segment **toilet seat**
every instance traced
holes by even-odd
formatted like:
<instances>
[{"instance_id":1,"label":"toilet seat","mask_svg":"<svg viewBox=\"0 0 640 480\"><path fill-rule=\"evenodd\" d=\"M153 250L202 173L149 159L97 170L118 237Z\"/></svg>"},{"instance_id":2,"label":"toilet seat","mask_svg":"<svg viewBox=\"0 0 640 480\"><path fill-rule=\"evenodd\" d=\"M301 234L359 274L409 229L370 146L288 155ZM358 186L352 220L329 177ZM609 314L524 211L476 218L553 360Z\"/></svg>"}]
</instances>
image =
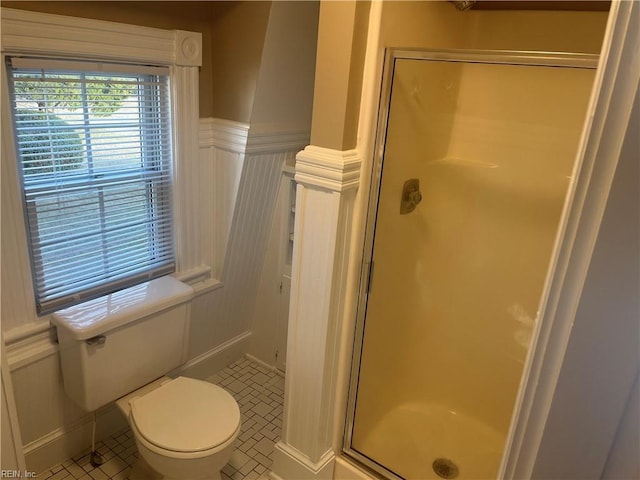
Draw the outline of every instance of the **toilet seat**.
<instances>
[{"instance_id":1,"label":"toilet seat","mask_svg":"<svg viewBox=\"0 0 640 480\"><path fill-rule=\"evenodd\" d=\"M183 377L179 377L164 384L158 388L140 397L133 399L130 403L131 408L130 415L132 427L139 438L150 448L164 455L183 458L205 456L225 447L229 441L233 441L240 427L240 413L237 403L230 394L220 387L204 381Z\"/></svg>"},{"instance_id":2,"label":"toilet seat","mask_svg":"<svg viewBox=\"0 0 640 480\"><path fill-rule=\"evenodd\" d=\"M142 445L149 450L162 457L171 459L184 460L195 460L213 456L224 450L234 443L240 431L240 426L229 440L223 444L208 450L191 452L180 452L163 449L149 442L141 435L136 426L134 421L130 421L130 426L138 444L138 448L140 451L140 445Z\"/></svg>"}]
</instances>

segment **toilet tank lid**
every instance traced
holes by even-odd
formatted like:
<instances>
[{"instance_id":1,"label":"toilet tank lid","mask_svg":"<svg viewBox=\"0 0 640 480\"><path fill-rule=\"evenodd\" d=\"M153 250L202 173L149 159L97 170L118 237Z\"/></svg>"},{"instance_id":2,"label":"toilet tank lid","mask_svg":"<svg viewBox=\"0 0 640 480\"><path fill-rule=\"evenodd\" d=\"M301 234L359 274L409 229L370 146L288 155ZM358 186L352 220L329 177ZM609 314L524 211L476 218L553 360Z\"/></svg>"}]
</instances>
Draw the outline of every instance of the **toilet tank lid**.
<instances>
[{"instance_id":1,"label":"toilet tank lid","mask_svg":"<svg viewBox=\"0 0 640 480\"><path fill-rule=\"evenodd\" d=\"M85 340L107 332L121 326L152 314L188 301L193 297L194 291L191 287L170 276L165 276L95 299L55 312L51 317L51 322L63 333L75 340Z\"/></svg>"}]
</instances>

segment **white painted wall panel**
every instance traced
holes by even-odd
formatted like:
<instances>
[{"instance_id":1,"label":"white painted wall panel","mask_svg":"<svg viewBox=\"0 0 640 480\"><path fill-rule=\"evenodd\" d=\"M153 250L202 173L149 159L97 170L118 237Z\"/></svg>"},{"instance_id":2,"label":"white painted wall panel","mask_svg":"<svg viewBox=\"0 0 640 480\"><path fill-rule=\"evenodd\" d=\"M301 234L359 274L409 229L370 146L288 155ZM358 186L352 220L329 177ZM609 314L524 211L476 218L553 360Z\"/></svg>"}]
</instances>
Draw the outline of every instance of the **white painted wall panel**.
<instances>
[{"instance_id":1,"label":"white painted wall panel","mask_svg":"<svg viewBox=\"0 0 640 480\"><path fill-rule=\"evenodd\" d=\"M18 453L15 447L10 426L10 422L8 402L7 396L4 387L3 381L0 385L2 386L1 396L1 411L0 426L2 424L0 442L1 449L0 462L0 467L4 470L18 470Z\"/></svg>"},{"instance_id":2,"label":"white painted wall panel","mask_svg":"<svg viewBox=\"0 0 640 480\"><path fill-rule=\"evenodd\" d=\"M221 278L224 261L242 169L245 155L213 147L200 148L200 180L201 228L201 262L212 267L212 274L214 278Z\"/></svg>"},{"instance_id":3,"label":"white painted wall panel","mask_svg":"<svg viewBox=\"0 0 640 480\"><path fill-rule=\"evenodd\" d=\"M211 230L209 238L213 240L213 259L216 273L222 278L223 274L222 270L226 254L232 222L244 161L244 155L217 149L213 154L212 164L213 194L213 210L210 219Z\"/></svg>"},{"instance_id":4,"label":"white painted wall panel","mask_svg":"<svg viewBox=\"0 0 640 480\"><path fill-rule=\"evenodd\" d=\"M58 355L54 354L12 372L12 378L23 443L27 445L39 439L44 434L51 432L65 425L76 422L86 414L64 394Z\"/></svg>"},{"instance_id":5,"label":"white painted wall panel","mask_svg":"<svg viewBox=\"0 0 640 480\"><path fill-rule=\"evenodd\" d=\"M192 317L190 327L189 358L192 359L208 351L233 336L232 334L219 326L216 313L219 309L220 301L226 292L225 288L223 287L204 295L196 297L192 302L191 311Z\"/></svg>"},{"instance_id":6,"label":"white painted wall panel","mask_svg":"<svg viewBox=\"0 0 640 480\"><path fill-rule=\"evenodd\" d=\"M242 355L248 347L248 333L274 209L282 164L293 161L297 148L287 152L273 152L274 147L262 139L269 153L246 155L238 148L246 144L246 127L245 143L225 141L222 137L237 136L237 132L224 131L200 137L198 189L200 193L200 255L196 263L212 266L212 272L223 283L220 287L197 296L193 301L189 349L189 371L200 371L190 361L209 354L223 358ZM43 469L64 460L86 446L88 416L64 394L56 344L44 333L26 333L27 338L18 342L15 334L9 349L9 358L22 439L27 457L27 468ZM211 365L218 364L207 357L202 364ZM240 342L233 341L239 338L245 338Z\"/></svg>"},{"instance_id":7,"label":"white painted wall panel","mask_svg":"<svg viewBox=\"0 0 640 480\"><path fill-rule=\"evenodd\" d=\"M283 272L283 257L282 253L283 245L283 225L288 219L284 214L290 205L288 197L291 181L289 177L281 176L280 184L268 241L267 249L260 276L259 285L252 317L251 326L252 338L249 353L260 360L270 365L274 365L274 351L277 341L278 319L282 297L286 294L286 303L288 307L289 290L285 292L280 288ZM286 351L286 343L282 350Z\"/></svg>"},{"instance_id":8,"label":"white painted wall panel","mask_svg":"<svg viewBox=\"0 0 640 480\"><path fill-rule=\"evenodd\" d=\"M225 287L228 291L221 303L220 322L236 334L249 328L252 313L274 208L281 168L288 154L280 153L262 155L251 155L246 158L239 190L238 199L230 236L223 277ZM294 157L294 152L288 153Z\"/></svg>"},{"instance_id":9,"label":"white painted wall panel","mask_svg":"<svg viewBox=\"0 0 640 480\"><path fill-rule=\"evenodd\" d=\"M0 391L1 398L0 437L0 445L1 449L0 458L0 468L3 470L25 470L25 464L24 455L22 449L22 442L19 427L13 391L13 387L6 359L4 345L0 344L0 355L2 362L1 368Z\"/></svg>"}]
</instances>

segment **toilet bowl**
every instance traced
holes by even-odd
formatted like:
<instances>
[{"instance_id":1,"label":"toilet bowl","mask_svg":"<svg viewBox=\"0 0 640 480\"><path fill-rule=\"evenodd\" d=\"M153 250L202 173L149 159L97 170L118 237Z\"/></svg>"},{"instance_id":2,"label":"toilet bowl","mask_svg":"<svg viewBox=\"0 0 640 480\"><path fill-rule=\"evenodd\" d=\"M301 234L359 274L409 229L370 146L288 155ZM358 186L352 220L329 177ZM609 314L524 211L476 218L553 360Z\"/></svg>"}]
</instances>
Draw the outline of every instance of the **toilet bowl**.
<instances>
[{"instance_id":1,"label":"toilet bowl","mask_svg":"<svg viewBox=\"0 0 640 480\"><path fill-rule=\"evenodd\" d=\"M231 456L235 441L240 431L240 413L237 403L230 394L220 387L207 382L190 378L179 377L174 380L164 377L120 399L116 403L128 420L138 448L140 465L135 465L132 477L142 480L149 478L171 480L220 480L220 472Z\"/></svg>"},{"instance_id":2,"label":"toilet bowl","mask_svg":"<svg viewBox=\"0 0 640 480\"><path fill-rule=\"evenodd\" d=\"M139 462L134 466L131 479L146 471L145 477L153 479L206 480L220 480L220 470L230 458L240 427L239 407L231 395L223 389L208 382L182 377L171 379L163 376L185 363L188 357L190 303L194 293L193 288L168 275L53 313L51 319L57 330L65 393L88 413L115 400L128 419L139 451Z\"/></svg>"}]
</instances>

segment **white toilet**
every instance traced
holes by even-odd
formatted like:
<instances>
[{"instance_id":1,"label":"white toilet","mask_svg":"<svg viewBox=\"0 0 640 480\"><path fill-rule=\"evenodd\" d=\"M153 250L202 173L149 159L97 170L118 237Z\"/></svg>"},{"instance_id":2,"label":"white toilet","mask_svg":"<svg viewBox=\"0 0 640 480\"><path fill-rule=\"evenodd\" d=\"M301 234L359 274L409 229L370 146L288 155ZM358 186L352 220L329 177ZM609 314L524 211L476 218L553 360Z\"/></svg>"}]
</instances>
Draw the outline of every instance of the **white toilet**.
<instances>
[{"instance_id":1,"label":"white toilet","mask_svg":"<svg viewBox=\"0 0 640 480\"><path fill-rule=\"evenodd\" d=\"M77 403L87 411L93 411L114 400L128 419L139 451L140 463L134 466L131 477L191 480L218 480L222 468L230 459L234 443L240 431L240 410L234 398L222 388L204 381L183 377L173 379L163 376L186 361L190 303L194 291L188 286L171 277L164 277L54 313L51 321L57 328L65 391Z\"/></svg>"}]
</instances>

